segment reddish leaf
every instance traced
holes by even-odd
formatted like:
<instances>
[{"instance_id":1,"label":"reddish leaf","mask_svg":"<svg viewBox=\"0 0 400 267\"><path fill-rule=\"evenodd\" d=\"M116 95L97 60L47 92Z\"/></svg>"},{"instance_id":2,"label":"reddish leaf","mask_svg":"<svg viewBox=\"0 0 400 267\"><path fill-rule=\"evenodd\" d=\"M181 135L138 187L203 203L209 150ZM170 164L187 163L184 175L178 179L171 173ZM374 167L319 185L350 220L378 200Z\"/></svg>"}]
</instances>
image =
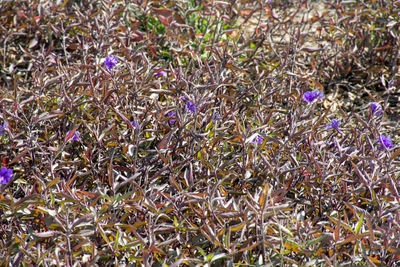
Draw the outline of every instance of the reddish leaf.
<instances>
[{"instance_id":1,"label":"reddish leaf","mask_svg":"<svg viewBox=\"0 0 400 267\"><path fill-rule=\"evenodd\" d=\"M162 140L158 143L157 148L159 149L163 149L167 148L167 146L168 144L171 139L172 135L173 132L171 130L169 133L164 136Z\"/></svg>"},{"instance_id":2,"label":"reddish leaf","mask_svg":"<svg viewBox=\"0 0 400 267\"><path fill-rule=\"evenodd\" d=\"M156 51L152 46L148 45L149 50L150 50L153 55L153 56L157 57L157 55Z\"/></svg>"},{"instance_id":3,"label":"reddish leaf","mask_svg":"<svg viewBox=\"0 0 400 267\"><path fill-rule=\"evenodd\" d=\"M166 26L169 26L169 22L168 21L164 16L160 15L158 17L161 22Z\"/></svg>"},{"instance_id":4,"label":"reddish leaf","mask_svg":"<svg viewBox=\"0 0 400 267\"><path fill-rule=\"evenodd\" d=\"M78 127L75 127L72 131L71 130L67 136L66 135L65 142L68 142L74 135Z\"/></svg>"},{"instance_id":5,"label":"reddish leaf","mask_svg":"<svg viewBox=\"0 0 400 267\"><path fill-rule=\"evenodd\" d=\"M20 158L21 158L29 152L27 150L17 155L10 163L10 165L20 160Z\"/></svg>"}]
</instances>

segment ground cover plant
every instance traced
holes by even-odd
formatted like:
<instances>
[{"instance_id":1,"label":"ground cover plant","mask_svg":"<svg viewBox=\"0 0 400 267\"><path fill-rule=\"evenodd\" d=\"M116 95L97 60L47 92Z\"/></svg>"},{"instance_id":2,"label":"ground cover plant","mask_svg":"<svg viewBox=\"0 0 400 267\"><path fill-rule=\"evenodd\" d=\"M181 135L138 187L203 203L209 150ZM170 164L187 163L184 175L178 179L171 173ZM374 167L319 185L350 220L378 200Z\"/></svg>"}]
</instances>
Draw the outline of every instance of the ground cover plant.
<instances>
[{"instance_id":1,"label":"ground cover plant","mask_svg":"<svg viewBox=\"0 0 400 267\"><path fill-rule=\"evenodd\" d=\"M0 5L0 212L0 266L76 266L83 265L208 266L395 266L400 264L400 202L399 122L400 114L399 1L259 1L107 0L25 1L1 0Z\"/></svg>"}]
</instances>

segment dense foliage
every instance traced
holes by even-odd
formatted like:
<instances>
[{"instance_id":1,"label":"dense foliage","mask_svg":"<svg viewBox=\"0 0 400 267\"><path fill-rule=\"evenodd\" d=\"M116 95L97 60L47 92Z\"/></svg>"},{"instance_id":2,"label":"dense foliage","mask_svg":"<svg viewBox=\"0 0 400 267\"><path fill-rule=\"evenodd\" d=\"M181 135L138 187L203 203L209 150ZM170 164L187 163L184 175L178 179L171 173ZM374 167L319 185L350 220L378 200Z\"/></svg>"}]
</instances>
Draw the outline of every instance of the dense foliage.
<instances>
[{"instance_id":1,"label":"dense foliage","mask_svg":"<svg viewBox=\"0 0 400 267\"><path fill-rule=\"evenodd\" d=\"M268 264L272 266L350 266L354 264L392 266L400 263L400 195L399 126L400 2L391 0L359 1L291 1L129 0L0 0L0 158L0 265L68 266L86 264L102 266L127 264L163 266L260 266Z\"/></svg>"}]
</instances>

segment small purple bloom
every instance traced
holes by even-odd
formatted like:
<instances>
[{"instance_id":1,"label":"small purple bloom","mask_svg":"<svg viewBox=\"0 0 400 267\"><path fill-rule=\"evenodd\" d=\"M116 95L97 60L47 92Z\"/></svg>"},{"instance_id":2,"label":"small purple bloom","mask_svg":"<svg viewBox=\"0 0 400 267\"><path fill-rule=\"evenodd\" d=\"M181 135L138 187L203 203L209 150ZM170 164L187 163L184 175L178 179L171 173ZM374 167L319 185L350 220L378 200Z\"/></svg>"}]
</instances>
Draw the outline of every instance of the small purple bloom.
<instances>
[{"instance_id":1,"label":"small purple bloom","mask_svg":"<svg viewBox=\"0 0 400 267\"><path fill-rule=\"evenodd\" d=\"M341 123L339 120L333 119L332 119L330 124L328 124L326 128L329 129L334 129L338 131L340 134L341 132L339 128L339 127Z\"/></svg>"},{"instance_id":2,"label":"small purple bloom","mask_svg":"<svg viewBox=\"0 0 400 267\"><path fill-rule=\"evenodd\" d=\"M176 68L174 74L176 79L179 81L181 80L181 74L178 68Z\"/></svg>"},{"instance_id":3,"label":"small purple bloom","mask_svg":"<svg viewBox=\"0 0 400 267\"><path fill-rule=\"evenodd\" d=\"M218 112L212 115L212 119L216 121L223 119L222 118Z\"/></svg>"},{"instance_id":4,"label":"small purple bloom","mask_svg":"<svg viewBox=\"0 0 400 267\"><path fill-rule=\"evenodd\" d=\"M195 113L196 111L196 105L190 101L189 100L185 106L186 110L192 113Z\"/></svg>"},{"instance_id":5,"label":"small purple bloom","mask_svg":"<svg viewBox=\"0 0 400 267\"><path fill-rule=\"evenodd\" d=\"M163 70L159 72L154 75L154 77L161 76L159 75L166 77L167 77L167 72Z\"/></svg>"},{"instance_id":6,"label":"small purple bloom","mask_svg":"<svg viewBox=\"0 0 400 267\"><path fill-rule=\"evenodd\" d=\"M251 143L256 144L254 143L261 144L262 144L264 140L264 138L260 136L258 136L252 140Z\"/></svg>"},{"instance_id":7,"label":"small purple bloom","mask_svg":"<svg viewBox=\"0 0 400 267\"><path fill-rule=\"evenodd\" d=\"M380 150L384 148L382 147L387 147L385 148L390 149L394 147L394 145L392 143L390 138L383 135L380 135L379 140L379 141L382 145L378 148Z\"/></svg>"},{"instance_id":8,"label":"small purple bloom","mask_svg":"<svg viewBox=\"0 0 400 267\"><path fill-rule=\"evenodd\" d=\"M0 136L4 136L5 134L5 129L8 128L8 124L6 121L2 126L0 123Z\"/></svg>"},{"instance_id":9,"label":"small purple bloom","mask_svg":"<svg viewBox=\"0 0 400 267\"><path fill-rule=\"evenodd\" d=\"M187 99L183 96L179 98L181 99L181 100L185 102L186 100Z\"/></svg>"},{"instance_id":10,"label":"small purple bloom","mask_svg":"<svg viewBox=\"0 0 400 267\"><path fill-rule=\"evenodd\" d=\"M318 99L320 100L324 98L324 93L321 91L308 91L304 93L303 98L307 103L311 103L315 100Z\"/></svg>"},{"instance_id":11,"label":"small purple bloom","mask_svg":"<svg viewBox=\"0 0 400 267\"><path fill-rule=\"evenodd\" d=\"M373 103L370 103L370 106L372 114L373 115L379 116L382 115L382 107L378 104L380 103L375 102L371 102Z\"/></svg>"},{"instance_id":12,"label":"small purple bloom","mask_svg":"<svg viewBox=\"0 0 400 267\"><path fill-rule=\"evenodd\" d=\"M137 120L133 120L135 121L131 121L131 125L136 129L140 128L140 125Z\"/></svg>"},{"instance_id":13,"label":"small purple bloom","mask_svg":"<svg viewBox=\"0 0 400 267\"><path fill-rule=\"evenodd\" d=\"M0 171L0 184L7 184L10 180L13 173L14 172L10 169L5 168L7 167L2 167Z\"/></svg>"},{"instance_id":14,"label":"small purple bloom","mask_svg":"<svg viewBox=\"0 0 400 267\"><path fill-rule=\"evenodd\" d=\"M170 117L169 121L172 125L173 124L177 121L173 118L176 118L176 113L172 111L168 113L169 118Z\"/></svg>"},{"instance_id":15,"label":"small purple bloom","mask_svg":"<svg viewBox=\"0 0 400 267\"><path fill-rule=\"evenodd\" d=\"M80 132L79 131L75 131L74 135L72 136L72 140L77 141L81 140L80 139ZM70 130L67 134L67 137L71 132Z\"/></svg>"},{"instance_id":16,"label":"small purple bloom","mask_svg":"<svg viewBox=\"0 0 400 267\"><path fill-rule=\"evenodd\" d=\"M111 55L111 56L106 57L105 61L104 62L107 68L110 70L118 63L118 59L114 56Z\"/></svg>"}]
</instances>

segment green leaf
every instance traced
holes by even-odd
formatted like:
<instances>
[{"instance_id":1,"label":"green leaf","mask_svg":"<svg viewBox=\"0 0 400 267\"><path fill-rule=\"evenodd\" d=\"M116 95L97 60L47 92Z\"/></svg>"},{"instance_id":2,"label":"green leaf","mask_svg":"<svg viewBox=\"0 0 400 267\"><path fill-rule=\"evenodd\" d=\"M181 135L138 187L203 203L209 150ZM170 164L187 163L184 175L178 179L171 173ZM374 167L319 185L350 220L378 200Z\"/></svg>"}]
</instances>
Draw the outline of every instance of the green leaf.
<instances>
[{"instance_id":1,"label":"green leaf","mask_svg":"<svg viewBox=\"0 0 400 267\"><path fill-rule=\"evenodd\" d=\"M361 214L361 216L358 222L357 223L355 230L355 233L358 234L361 228L363 222L364 216L364 214Z\"/></svg>"},{"instance_id":2,"label":"green leaf","mask_svg":"<svg viewBox=\"0 0 400 267\"><path fill-rule=\"evenodd\" d=\"M206 255L203 249L199 247L197 247L197 250L202 254L205 259Z\"/></svg>"},{"instance_id":3,"label":"green leaf","mask_svg":"<svg viewBox=\"0 0 400 267\"><path fill-rule=\"evenodd\" d=\"M321 236L312 240L307 241L305 245L307 247L308 247L315 244L319 243L328 237L326 236L328 235L321 235Z\"/></svg>"},{"instance_id":4,"label":"green leaf","mask_svg":"<svg viewBox=\"0 0 400 267\"><path fill-rule=\"evenodd\" d=\"M212 258L210 261L210 263L223 258L227 258L227 255L225 253L222 253L218 254L213 257Z\"/></svg>"},{"instance_id":5,"label":"green leaf","mask_svg":"<svg viewBox=\"0 0 400 267\"><path fill-rule=\"evenodd\" d=\"M12 183L21 184L28 184L28 182L24 179L21 178L16 180Z\"/></svg>"},{"instance_id":6,"label":"green leaf","mask_svg":"<svg viewBox=\"0 0 400 267\"><path fill-rule=\"evenodd\" d=\"M208 262L212 262L211 261L214 256L214 254L213 253L209 254L206 258L206 261Z\"/></svg>"},{"instance_id":7,"label":"green leaf","mask_svg":"<svg viewBox=\"0 0 400 267\"><path fill-rule=\"evenodd\" d=\"M129 192L123 195L118 197L115 199L115 203L117 203L122 200L128 197L134 193L133 189L132 191Z\"/></svg>"}]
</instances>

